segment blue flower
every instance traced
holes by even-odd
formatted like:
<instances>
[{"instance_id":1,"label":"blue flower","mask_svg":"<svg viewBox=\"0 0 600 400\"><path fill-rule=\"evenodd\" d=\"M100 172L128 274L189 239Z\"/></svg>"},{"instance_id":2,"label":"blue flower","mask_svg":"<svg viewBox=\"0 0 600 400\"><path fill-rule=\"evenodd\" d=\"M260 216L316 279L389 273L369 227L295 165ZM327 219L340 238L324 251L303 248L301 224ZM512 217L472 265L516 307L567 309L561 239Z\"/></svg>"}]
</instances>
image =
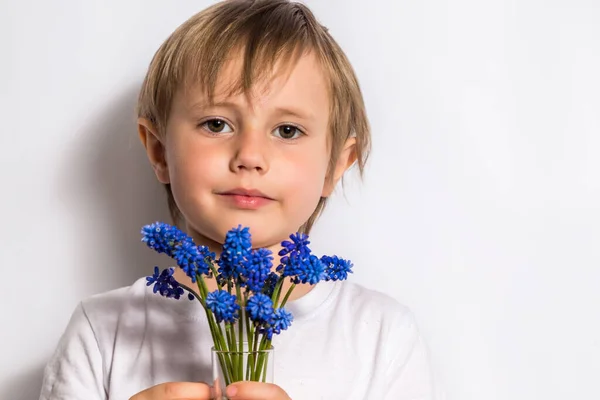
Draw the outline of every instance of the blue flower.
<instances>
[{"instance_id":1,"label":"blue flower","mask_svg":"<svg viewBox=\"0 0 600 400\"><path fill-rule=\"evenodd\" d=\"M297 284L302 283L309 283L313 285L326 278L325 267L318 257L311 255L309 257L304 259L294 258L290 258L281 266L283 267L282 274L285 277L290 277L293 283Z\"/></svg>"},{"instance_id":2,"label":"blue flower","mask_svg":"<svg viewBox=\"0 0 600 400\"><path fill-rule=\"evenodd\" d=\"M261 293L257 293L250 297L247 303L246 310L249 314L251 320L258 323L263 323L269 321L273 313L273 304L272 299L265 295Z\"/></svg>"},{"instance_id":3,"label":"blue flower","mask_svg":"<svg viewBox=\"0 0 600 400\"><path fill-rule=\"evenodd\" d=\"M270 272L266 277L263 289L264 294L268 296L268 297L272 297L273 293L278 282L280 278L279 274L278 274L274 272Z\"/></svg>"},{"instance_id":4,"label":"blue flower","mask_svg":"<svg viewBox=\"0 0 600 400\"><path fill-rule=\"evenodd\" d=\"M283 308L279 308L274 311L271 323L274 333L279 334L282 330L286 330L291 324L293 320L293 315Z\"/></svg>"},{"instance_id":5,"label":"blue flower","mask_svg":"<svg viewBox=\"0 0 600 400\"><path fill-rule=\"evenodd\" d=\"M191 278L192 282L196 282L196 278L197 274L205 275L209 273L210 267L210 262L206 259L214 259L214 254L209 251L208 247L204 246L196 246L193 241L189 240L177 245L173 251L173 257L177 262L178 266Z\"/></svg>"},{"instance_id":6,"label":"blue flower","mask_svg":"<svg viewBox=\"0 0 600 400\"><path fill-rule=\"evenodd\" d=\"M173 258L173 251L176 245L182 242L192 240L188 235L182 232L177 228L168 224L159 222L155 222L142 228L142 242L146 242L147 246L153 249L159 253L164 253Z\"/></svg>"},{"instance_id":7,"label":"blue flower","mask_svg":"<svg viewBox=\"0 0 600 400\"><path fill-rule=\"evenodd\" d=\"M282 330L287 330L291 324L293 320L292 314L287 311L283 308L275 309L268 323L263 325L259 327L259 332L266 335L268 340L272 340L273 334L280 334Z\"/></svg>"},{"instance_id":8,"label":"blue flower","mask_svg":"<svg viewBox=\"0 0 600 400\"><path fill-rule=\"evenodd\" d=\"M253 250L244 262L244 269L242 276L245 280L244 285L247 285L248 289L254 292L260 292L264 286L267 278L271 270L273 257L271 251L264 248Z\"/></svg>"},{"instance_id":9,"label":"blue flower","mask_svg":"<svg viewBox=\"0 0 600 400\"><path fill-rule=\"evenodd\" d=\"M325 265L326 281L346 280L349 273L353 273L352 269L353 265L351 261L340 258L334 255L333 257L325 256L321 257L321 262Z\"/></svg>"},{"instance_id":10,"label":"blue flower","mask_svg":"<svg viewBox=\"0 0 600 400\"><path fill-rule=\"evenodd\" d=\"M307 283L313 285L326 278L325 269L323 264L318 257L312 255L303 263L304 267L298 275L298 278L302 284Z\"/></svg>"},{"instance_id":11,"label":"blue flower","mask_svg":"<svg viewBox=\"0 0 600 400\"><path fill-rule=\"evenodd\" d=\"M283 277L294 277L299 273L302 268L302 260L297 258L290 259L289 257L284 260L282 258L282 263L277 267L277 271L280 272Z\"/></svg>"},{"instance_id":12,"label":"blue flower","mask_svg":"<svg viewBox=\"0 0 600 400\"><path fill-rule=\"evenodd\" d=\"M282 249L278 252L279 256L286 256L305 258L312 252L308 246L310 242L307 235L303 233L296 233L291 235L290 236L291 241L285 241L281 242Z\"/></svg>"},{"instance_id":13,"label":"blue flower","mask_svg":"<svg viewBox=\"0 0 600 400\"><path fill-rule=\"evenodd\" d=\"M179 299L184 292L183 288L178 283L173 276L174 268L168 268L160 272L158 266L155 266L154 275L146 277L147 282L147 286L154 284L153 291L154 293L158 293L165 297Z\"/></svg>"},{"instance_id":14,"label":"blue flower","mask_svg":"<svg viewBox=\"0 0 600 400\"><path fill-rule=\"evenodd\" d=\"M290 237L291 241L285 241L281 242L282 249L277 253L281 256L280 264L276 269L277 272L282 272L284 276L296 277L305 269L304 265L311 255L311 251L308 245L310 242L307 235L302 233L291 234ZM299 284L299 279L292 279L292 280Z\"/></svg>"},{"instance_id":15,"label":"blue flower","mask_svg":"<svg viewBox=\"0 0 600 400\"><path fill-rule=\"evenodd\" d=\"M180 230L176 227L164 223L156 222L142 228L142 241L159 253L164 253L173 258L186 274L191 278L192 282L196 282L196 278L197 274L208 274L211 260L215 259L215 254L210 252L206 246L196 246L192 238L188 235Z\"/></svg>"},{"instance_id":16,"label":"blue flower","mask_svg":"<svg viewBox=\"0 0 600 400\"><path fill-rule=\"evenodd\" d=\"M237 279L243 271L243 262L247 255L249 255L251 250L251 236L247 227L242 228L240 224L237 228L233 228L227 233L220 258L218 262L219 267L218 272L226 279L232 278Z\"/></svg>"},{"instance_id":17,"label":"blue flower","mask_svg":"<svg viewBox=\"0 0 600 400\"><path fill-rule=\"evenodd\" d=\"M206 306L215 316L218 324L223 321L228 322L233 322L239 317L238 311L240 308L236 301L236 296L229 294L227 291L221 290L208 293L206 300Z\"/></svg>"}]
</instances>

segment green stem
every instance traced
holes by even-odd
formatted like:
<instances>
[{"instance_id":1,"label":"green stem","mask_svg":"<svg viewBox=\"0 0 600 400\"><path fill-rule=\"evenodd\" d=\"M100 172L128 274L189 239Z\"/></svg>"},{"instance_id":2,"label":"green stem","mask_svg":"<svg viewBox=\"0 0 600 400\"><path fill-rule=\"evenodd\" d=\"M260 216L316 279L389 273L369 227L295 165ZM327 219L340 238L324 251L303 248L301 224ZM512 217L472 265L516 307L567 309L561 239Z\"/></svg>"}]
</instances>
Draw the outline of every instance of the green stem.
<instances>
[{"instance_id":1,"label":"green stem","mask_svg":"<svg viewBox=\"0 0 600 400\"><path fill-rule=\"evenodd\" d=\"M216 348L222 350L228 350L227 344L225 343L221 329L219 324L213 314L206 305L204 300L208 294L208 288L204 279L201 275L197 275L197 283L201 296L201 298L194 293L201 303L207 314L207 317L209 324L216 334L217 338L212 338ZM219 332L216 331L218 327Z\"/></svg>"},{"instance_id":2,"label":"green stem","mask_svg":"<svg viewBox=\"0 0 600 400\"><path fill-rule=\"evenodd\" d=\"M199 275L197 275L197 283L200 293L203 298L206 298L208 294L208 288L204 279L203 276Z\"/></svg>"},{"instance_id":3,"label":"green stem","mask_svg":"<svg viewBox=\"0 0 600 400\"><path fill-rule=\"evenodd\" d=\"M254 364L254 353L252 353L253 345L252 327L250 321L248 313L245 310L245 306L247 303L247 293L244 296L244 305L243 316L245 321L249 355L248 356L248 361L246 369L246 380L250 380L250 376L252 368Z\"/></svg>"},{"instance_id":4,"label":"green stem","mask_svg":"<svg viewBox=\"0 0 600 400\"><path fill-rule=\"evenodd\" d=\"M208 288L204 279L201 275L198 275L198 279L197 279L199 290L205 299L208 294ZM229 347L228 347L220 324L215 321L215 325L218 327L219 333L219 339L222 345L222 349L226 351L229 351ZM203 301L202 303L205 309L207 309L207 308ZM211 314L212 316L212 311Z\"/></svg>"},{"instance_id":5,"label":"green stem","mask_svg":"<svg viewBox=\"0 0 600 400\"><path fill-rule=\"evenodd\" d=\"M235 337L235 332L231 323L227 322L229 323L225 323L226 334L229 342L229 347L231 354L232 370L230 371L233 377L233 382L238 381L237 376L238 366L238 362L239 354L237 354L237 349Z\"/></svg>"},{"instance_id":6,"label":"green stem","mask_svg":"<svg viewBox=\"0 0 600 400\"><path fill-rule=\"evenodd\" d=\"M197 293L187 286L183 284L179 283L180 286L191 294L198 300L202 303L202 301L198 294L199 293Z\"/></svg>"},{"instance_id":7,"label":"green stem","mask_svg":"<svg viewBox=\"0 0 600 400\"><path fill-rule=\"evenodd\" d=\"M279 306L280 308L284 307L288 300L292 292L296 286L296 285L297 284L293 283L288 290L280 306Z\"/></svg>"},{"instance_id":8,"label":"green stem","mask_svg":"<svg viewBox=\"0 0 600 400\"><path fill-rule=\"evenodd\" d=\"M260 371L259 367L261 362L262 353L260 353L260 347L258 343L259 342L260 334L258 330L258 328L255 332L254 337L254 348L251 350L257 355L256 360L254 364L254 369L252 377L252 380L257 381L258 381L258 377L260 376Z\"/></svg>"},{"instance_id":9,"label":"green stem","mask_svg":"<svg viewBox=\"0 0 600 400\"><path fill-rule=\"evenodd\" d=\"M240 380L243 380L243 376L244 356L245 358L243 345L244 323L244 317L243 319L244 311L243 306L244 306L240 287L239 282L236 286L236 293L238 302L242 303L241 306L238 322L238 342L239 354L240 358L238 366L238 375Z\"/></svg>"},{"instance_id":10,"label":"green stem","mask_svg":"<svg viewBox=\"0 0 600 400\"><path fill-rule=\"evenodd\" d=\"M258 330L255 330L253 341L252 353L253 355L257 355L258 348L259 336L260 335ZM258 355L257 359L254 360L253 364L253 368L251 376L253 381L257 381L256 374L256 370L258 363L258 359L261 355Z\"/></svg>"},{"instance_id":11,"label":"green stem","mask_svg":"<svg viewBox=\"0 0 600 400\"><path fill-rule=\"evenodd\" d=\"M191 293L200 301L206 313L213 340L216 350L221 351L228 351L228 347L223 335L223 333L220 325L216 320L212 312L207 308L204 300L208 294L208 288L202 275L197 275L197 284L201 297L200 297L194 292ZM231 370L232 364L230 359L222 353L219 353L219 359L226 383L228 384L232 382Z\"/></svg>"},{"instance_id":12,"label":"green stem","mask_svg":"<svg viewBox=\"0 0 600 400\"><path fill-rule=\"evenodd\" d=\"M285 278L282 276L277 283L274 289L272 296L272 300L273 304L277 304L279 299L280 292L283 282Z\"/></svg>"},{"instance_id":13,"label":"green stem","mask_svg":"<svg viewBox=\"0 0 600 400\"><path fill-rule=\"evenodd\" d=\"M212 262L210 262L210 269L217 284L220 290L224 289L223 288L223 285L219 283L218 278L217 280L218 272L216 268Z\"/></svg>"},{"instance_id":14,"label":"green stem","mask_svg":"<svg viewBox=\"0 0 600 400\"><path fill-rule=\"evenodd\" d=\"M223 371L227 373L230 378L230 384L233 380L232 371L234 371L231 351L227 344L226 336L223 331L221 324L216 324L218 331L218 337L222 344L223 350L227 352L225 357L227 364L223 366Z\"/></svg>"},{"instance_id":15,"label":"green stem","mask_svg":"<svg viewBox=\"0 0 600 400\"><path fill-rule=\"evenodd\" d=\"M256 371L256 381L258 381L262 374L263 383L266 378L266 371L268 367L268 359L269 353L266 352L267 349L270 349L271 345L271 341L267 339L266 335L263 336L259 350L260 352L258 365Z\"/></svg>"},{"instance_id":16,"label":"green stem","mask_svg":"<svg viewBox=\"0 0 600 400\"><path fill-rule=\"evenodd\" d=\"M265 361L263 369L262 382L265 382L266 380L266 375L268 367L269 360L268 360L270 353L264 353L264 357L266 361Z\"/></svg>"}]
</instances>

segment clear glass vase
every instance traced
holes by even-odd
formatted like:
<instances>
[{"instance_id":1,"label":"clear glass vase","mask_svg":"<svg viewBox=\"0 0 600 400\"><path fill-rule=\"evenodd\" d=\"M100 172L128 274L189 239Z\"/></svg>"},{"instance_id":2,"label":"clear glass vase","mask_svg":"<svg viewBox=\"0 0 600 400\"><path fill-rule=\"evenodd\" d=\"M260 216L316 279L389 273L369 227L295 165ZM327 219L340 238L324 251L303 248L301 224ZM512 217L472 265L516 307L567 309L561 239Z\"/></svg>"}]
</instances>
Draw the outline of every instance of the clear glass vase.
<instances>
[{"instance_id":1,"label":"clear glass vase","mask_svg":"<svg viewBox=\"0 0 600 400\"><path fill-rule=\"evenodd\" d=\"M273 383L274 367L274 351L273 347L266 350L249 350L247 343L243 343L242 351L225 351L212 348L212 360L213 382L215 393L215 399L220 400L225 400L229 399L225 395L225 388L232 383L240 381L253 381L269 383Z\"/></svg>"}]
</instances>

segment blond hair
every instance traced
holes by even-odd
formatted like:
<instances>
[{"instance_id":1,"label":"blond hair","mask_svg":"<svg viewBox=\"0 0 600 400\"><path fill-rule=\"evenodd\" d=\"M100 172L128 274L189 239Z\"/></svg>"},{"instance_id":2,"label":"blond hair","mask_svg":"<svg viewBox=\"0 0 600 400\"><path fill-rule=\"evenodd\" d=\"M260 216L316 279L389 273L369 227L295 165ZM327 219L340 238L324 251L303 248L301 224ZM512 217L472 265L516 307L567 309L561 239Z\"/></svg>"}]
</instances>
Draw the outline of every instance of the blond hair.
<instances>
[{"instance_id":1,"label":"blond hair","mask_svg":"<svg viewBox=\"0 0 600 400\"><path fill-rule=\"evenodd\" d=\"M330 159L327 179L331 179L336 164L347 139L354 136L356 141L356 163L362 176L370 148L370 129L359 84L349 60L325 27L318 22L313 14L305 5L287 0L226 0L209 7L188 19L170 35L157 51L150 64L139 95L137 114L153 123L160 137L165 134L173 99L177 90L198 85L212 98L221 68L235 50L243 50L243 64L239 81L234 84L233 90L248 94L254 83L272 75L275 63L290 66L307 51L313 51L322 66L329 86L330 108L328 145L330 150ZM169 208L174 223L180 223L182 218L169 184L165 184ZM302 232L308 233L327 203L327 198L322 197L313 213L301 228Z\"/></svg>"}]
</instances>

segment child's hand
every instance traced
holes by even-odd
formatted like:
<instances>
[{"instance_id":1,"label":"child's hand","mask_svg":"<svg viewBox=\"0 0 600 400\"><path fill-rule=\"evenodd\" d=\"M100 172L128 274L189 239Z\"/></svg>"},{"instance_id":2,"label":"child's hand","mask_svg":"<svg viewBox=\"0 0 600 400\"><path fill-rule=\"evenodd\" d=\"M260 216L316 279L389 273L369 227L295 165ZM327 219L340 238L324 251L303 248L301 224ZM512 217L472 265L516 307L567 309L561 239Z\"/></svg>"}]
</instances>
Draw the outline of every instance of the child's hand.
<instances>
[{"instance_id":1,"label":"child's hand","mask_svg":"<svg viewBox=\"0 0 600 400\"><path fill-rule=\"evenodd\" d=\"M243 381L232 384L226 388L226 395L232 400L292 400L282 388L274 384L247 381Z\"/></svg>"},{"instance_id":2,"label":"child's hand","mask_svg":"<svg viewBox=\"0 0 600 400\"><path fill-rule=\"evenodd\" d=\"M170 382L157 385L138 393L128 400L174 400L178 399L203 400L210 400L214 398L213 393L210 386L204 383L180 382Z\"/></svg>"}]
</instances>

